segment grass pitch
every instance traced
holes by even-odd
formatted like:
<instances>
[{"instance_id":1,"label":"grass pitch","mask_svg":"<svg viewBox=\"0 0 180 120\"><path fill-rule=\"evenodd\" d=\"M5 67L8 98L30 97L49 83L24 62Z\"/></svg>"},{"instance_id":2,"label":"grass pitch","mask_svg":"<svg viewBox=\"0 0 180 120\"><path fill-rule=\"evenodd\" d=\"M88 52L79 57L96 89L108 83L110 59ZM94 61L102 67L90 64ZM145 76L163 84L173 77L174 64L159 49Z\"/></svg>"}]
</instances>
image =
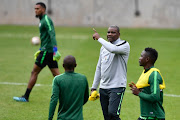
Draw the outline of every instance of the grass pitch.
<instances>
[{"instance_id":1,"label":"grass pitch","mask_svg":"<svg viewBox=\"0 0 180 120\"><path fill-rule=\"evenodd\" d=\"M0 28L0 89L0 120L44 120L48 118L48 112L51 93L52 76L48 68L43 69L38 78L37 83L38 86L34 87L30 96L30 103L21 103L12 100L13 96L19 96L23 95L26 89L34 62L34 54L40 47L31 45L30 41L33 36L39 36L39 31L37 26L21 26L1 25ZM128 74L127 72L128 83L132 81L136 82L140 75L143 69L138 63L138 59L142 50L146 47L153 47L159 52L159 56L155 66L160 69L166 83L166 88L164 91L164 106L167 120L179 120L180 118L179 112L180 108L180 87L179 89L180 82L179 78L180 78L179 70L180 64L180 29L139 29L121 28L121 39L127 40L130 44L131 50L128 65ZM58 48L62 55L62 57L59 63L60 72L63 73L62 62L63 58L68 55L72 55L76 57L77 65L75 72L81 73L87 76L89 82L89 86L91 87L93 80L96 65L98 60L101 44L91 38L93 33L92 28L88 27L55 27L56 31L56 37L58 44ZM121 120L135 120L140 116L139 98L131 94L128 86L123 101L121 111ZM89 101L83 108L84 120L103 120L103 117L99 101L99 100L93 102ZM100 33L101 37L106 38L106 34L107 28L94 28ZM57 118L57 108L54 118L54 120Z\"/></svg>"}]
</instances>

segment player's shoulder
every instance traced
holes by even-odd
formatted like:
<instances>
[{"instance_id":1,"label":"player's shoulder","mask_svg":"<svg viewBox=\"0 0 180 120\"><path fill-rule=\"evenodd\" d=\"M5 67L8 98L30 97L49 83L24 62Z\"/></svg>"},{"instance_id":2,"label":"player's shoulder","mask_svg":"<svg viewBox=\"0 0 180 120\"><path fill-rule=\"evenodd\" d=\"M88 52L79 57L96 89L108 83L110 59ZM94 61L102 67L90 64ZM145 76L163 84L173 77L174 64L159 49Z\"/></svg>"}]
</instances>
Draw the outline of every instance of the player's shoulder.
<instances>
[{"instance_id":1,"label":"player's shoulder","mask_svg":"<svg viewBox=\"0 0 180 120\"><path fill-rule=\"evenodd\" d=\"M39 21L42 23L47 24L52 22L51 18L47 15L43 15L45 16Z\"/></svg>"},{"instance_id":2,"label":"player's shoulder","mask_svg":"<svg viewBox=\"0 0 180 120\"><path fill-rule=\"evenodd\" d=\"M79 77L85 78L87 77L83 74L79 73L74 73L75 75Z\"/></svg>"},{"instance_id":3,"label":"player's shoulder","mask_svg":"<svg viewBox=\"0 0 180 120\"><path fill-rule=\"evenodd\" d=\"M75 72L73 73L79 76L84 76L85 78L85 75L81 73L77 73Z\"/></svg>"},{"instance_id":4,"label":"player's shoulder","mask_svg":"<svg viewBox=\"0 0 180 120\"><path fill-rule=\"evenodd\" d=\"M62 74L55 76L54 79L58 79L62 78L65 74L63 72Z\"/></svg>"},{"instance_id":5,"label":"player's shoulder","mask_svg":"<svg viewBox=\"0 0 180 120\"><path fill-rule=\"evenodd\" d=\"M160 71L155 70L153 71L152 72L149 77L150 79L150 80L154 81L155 78L160 81L162 81L162 77L160 73L158 72Z\"/></svg>"},{"instance_id":6,"label":"player's shoulder","mask_svg":"<svg viewBox=\"0 0 180 120\"><path fill-rule=\"evenodd\" d=\"M45 15L45 20L48 21L52 21L52 19L47 15Z\"/></svg>"},{"instance_id":7,"label":"player's shoulder","mask_svg":"<svg viewBox=\"0 0 180 120\"><path fill-rule=\"evenodd\" d=\"M154 75L158 74L156 75L160 75L160 70L154 67L150 69L152 71L150 75L154 76Z\"/></svg>"},{"instance_id":8,"label":"player's shoulder","mask_svg":"<svg viewBox=\"0 0 180 120\"><path fill-rule=\"evenodd\" d=\"M118 43L117 42L116 46L120 46L125 45L126 46L130 46L129 42L125 40L121 40L121 38Z\"/></svg>"}]
</instances>

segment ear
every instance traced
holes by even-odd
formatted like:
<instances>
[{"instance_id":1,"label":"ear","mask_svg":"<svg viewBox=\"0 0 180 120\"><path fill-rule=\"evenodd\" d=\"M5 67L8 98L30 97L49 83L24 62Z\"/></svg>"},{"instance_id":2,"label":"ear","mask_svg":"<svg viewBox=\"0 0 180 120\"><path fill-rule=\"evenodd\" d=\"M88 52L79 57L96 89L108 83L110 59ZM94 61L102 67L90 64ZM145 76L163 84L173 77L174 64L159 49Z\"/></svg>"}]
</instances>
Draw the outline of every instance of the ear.
<instances>
[{"instance_id":1,"label":"ear","mask_svg":"<svg viewBox=\"0 0 180 120\"><path fill-rule=\"evenodd\" d=\"M150 58L148 57L146 57L146 62L149 62L150 60Z\"/></svg>"},{"instance_id":2,"label":"ear","mask_svg":"<svg viewBox=\"0 0 180 120\"><path fill-rule=\"evenodd\" d=\"M77 65L76 63L74 67L78 66Z\"/></svg>"},{"instance_id":3,"label":"ear","mask_svg":"<svg viewBox=\"0 0 180 120\"><path fill-rule=\"evenodd\" d=\"M42 9L41 9L43 12L44 14L46 11L46 9L42 7Z\"/></svg>"},{"instance_id":4,"label":"ear","mask_svg":"<svg viewBox=\"0 0 180 120\"><path fill-rule=\"evenodd\" d=\"M64 63L63 66L62 64L63 68L65 67Z\"/></svg>"}]
</instances>

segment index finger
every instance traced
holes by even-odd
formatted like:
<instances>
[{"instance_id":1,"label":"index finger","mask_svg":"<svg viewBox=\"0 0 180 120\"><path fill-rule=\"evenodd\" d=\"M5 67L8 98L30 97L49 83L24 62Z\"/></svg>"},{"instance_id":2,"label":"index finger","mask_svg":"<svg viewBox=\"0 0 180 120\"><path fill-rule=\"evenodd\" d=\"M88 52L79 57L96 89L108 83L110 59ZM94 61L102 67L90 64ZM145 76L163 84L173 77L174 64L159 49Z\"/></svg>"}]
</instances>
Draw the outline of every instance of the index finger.
<instances>
[{"instance_id":1,"label":"index finger","mask_svg":"<svg viewBox=\"0 0 180 120\"><path fill-rule=\"evenodd\" d=\"M131 81L132 85L136 85L133 81L132 83Z\"/></svg>"},{"instance_id":2,"label":"index finger","mask_svg":"<svg viewBox=\"0 0 180 120\"><path fill-rule=\"evenodd\" d=\"M94 27L93 30L96 34L97 32Z\"/></svg>"}]
</instances>

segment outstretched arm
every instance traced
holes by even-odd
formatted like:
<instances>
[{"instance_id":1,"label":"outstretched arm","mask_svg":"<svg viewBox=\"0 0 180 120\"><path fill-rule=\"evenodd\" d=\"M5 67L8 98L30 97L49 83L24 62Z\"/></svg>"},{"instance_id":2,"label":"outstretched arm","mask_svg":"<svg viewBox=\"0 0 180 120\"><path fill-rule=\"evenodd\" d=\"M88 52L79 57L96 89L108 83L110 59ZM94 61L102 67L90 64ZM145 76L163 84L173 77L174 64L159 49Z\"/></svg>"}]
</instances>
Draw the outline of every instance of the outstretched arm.
<instances>
[{"instance_id":1,"label":"outstretched arm","mask_svg":"<svg viewBox=\"0 0 180 120\"><path fill-rule=\"evenodd\" d=\"M97 34L97 32L93 27L94 35L93 33L93 38L94 40L98 40L98 42L102 44L103 47L107 50L112 53L121 54L125 54L129 53L130 47L129 48L129 43L126 43L122 45L118 46L113 44L109 42L108 42L102 38L100 36L98 32Z\"/></svg>"}]
</instances>

